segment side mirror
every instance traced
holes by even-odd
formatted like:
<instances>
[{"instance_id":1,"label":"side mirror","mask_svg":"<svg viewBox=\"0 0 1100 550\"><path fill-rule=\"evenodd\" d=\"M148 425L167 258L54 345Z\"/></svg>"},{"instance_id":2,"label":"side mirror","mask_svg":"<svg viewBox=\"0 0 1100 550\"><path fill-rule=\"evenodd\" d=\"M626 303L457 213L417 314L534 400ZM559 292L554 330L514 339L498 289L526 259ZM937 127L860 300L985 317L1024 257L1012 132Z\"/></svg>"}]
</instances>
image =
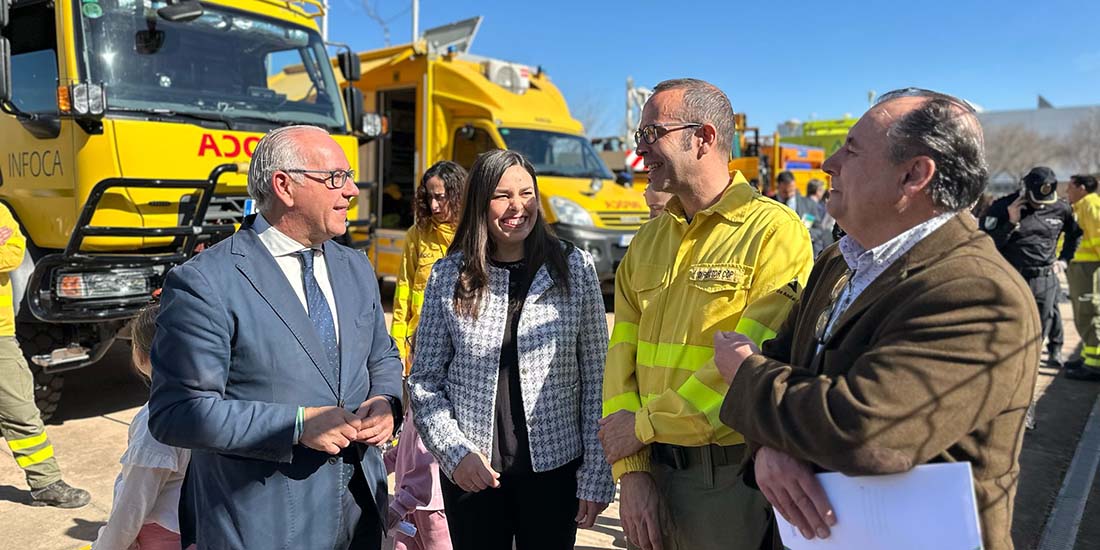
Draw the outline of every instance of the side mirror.
<instances>
[{"instance_id":1,"label":"side mirror","mask_svg":"<svg viewBox=\"0 0 1100 550\"><path fill-rule=\"evenodd\" d=\"M161 18L173 22L185 22L193 20L203 15L204 11L202 6L198 0L168 0L168 5L162 7L157 10L157 15Z\"/></svg>"},{"instance_id":2,"label":"side mirror","mask_svg":"<svg viewBox=\"0 0 1100 550\"><path fill-rule=\"evenodd\" d=\"M0 0L0 28L3 28L7 26L10 19L10 0Z\"/></svg>"},{"instance_id":3,"label":"side mirror","mask_svg":"<svg viewBox=\"0 0 1100 550\"><path fill-rule=\"evenodd\" d=\"M338 64L343 77L346 81L353 82L360 80L361 76L361 65L359 57L352 52L349 48L338 53Z\"/></svg>"},{"instance_id":4,"label":"side mirror","mask_svg":"<svg viewBox=\"0 0 1100 550\"><path fill-rule=\"evenodd\" d=\"M11 67L10 44L7 38L0 37L0 103L9 102L12 98ZM6 4L6 0L0 0L0 4Z\"/></svg>"}]
</instances>

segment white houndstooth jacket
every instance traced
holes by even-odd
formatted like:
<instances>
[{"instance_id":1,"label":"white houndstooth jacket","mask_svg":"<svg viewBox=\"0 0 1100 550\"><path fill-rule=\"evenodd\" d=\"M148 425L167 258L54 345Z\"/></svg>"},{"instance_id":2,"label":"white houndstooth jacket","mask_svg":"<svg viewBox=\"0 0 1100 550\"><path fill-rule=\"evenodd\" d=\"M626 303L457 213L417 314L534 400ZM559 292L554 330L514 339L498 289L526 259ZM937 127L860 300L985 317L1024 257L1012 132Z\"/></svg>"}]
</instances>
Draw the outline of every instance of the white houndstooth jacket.
<instances>
[{"instance_id":1,"label":"white houndstooth jacket","mask_svg":"<svg viewBox=\"0 0 1100 550\"><path fill-rule=\"evenodd\" d=\"M521 393L527 424L533 470L542 473L584 456L578 472L578 499L607 503L613 498L614 484L597 435L601 411L602 383L608 338L602 295L591 255L574 247L568 257L571 292L553 282L544 264L534 276L520 316L517 333ZM453 292L461 263L461 253L456 252L435 263L425 292L409 385L411 402L423 441L449 478L467 453L478 451L491 458L499 359L507 316L508 271L489 265L489 285L476 320L456 315L453 308Z\"/></svg>"}]
</instances>

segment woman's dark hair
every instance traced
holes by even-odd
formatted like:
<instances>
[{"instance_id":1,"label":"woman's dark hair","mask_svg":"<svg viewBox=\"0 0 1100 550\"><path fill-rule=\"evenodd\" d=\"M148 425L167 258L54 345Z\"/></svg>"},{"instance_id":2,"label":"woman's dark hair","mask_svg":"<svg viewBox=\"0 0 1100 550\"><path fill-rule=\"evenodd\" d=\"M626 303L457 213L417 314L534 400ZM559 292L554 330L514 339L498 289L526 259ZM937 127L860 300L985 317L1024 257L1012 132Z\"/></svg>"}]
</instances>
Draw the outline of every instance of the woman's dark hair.
<instances>
[{"instance_id":1,"label":"woman's dark hair","mask_svg":"<svg viewBox=\"0 0 1100 550\"><path fill-rule=\"evenodd\" d=\"M457 219L461 214L461 201L464 193L467 176L466 170L460 165L454 162L445 160L433 164L423 175L415 193L414 215L416 225L422 229L426 229L432 219L431 202L431 195L426 187L427 181L436 176L442 181L445 192L445 200L449 206L452 218Z\"/></svg>"},{"instance_id":2,"label":"woman's dark hair","mask_svg":"<svg viewBox=\"0 0 1100 550\"><path fill-rule=\"evenodd\" d=\"M131 324L131 340L133 349L142 357L149 357L151 353L151 348L156 330L156 319L159 312L160 306L159 302L155 302L144 307L134 319ZM148 375L139 368L136 368L143 378L148 378Z\"/></svg>"},{"instance_id":3,"label":"woman's dark hair","mask_svg":"<svg viewBox=\"0 0 1100 550\"><path fill-rule=\"evenodd\" d=\"M495 248L489 233L488 206L506 170L514 166L521 166L533 179L536 197L539 201L538 183L534 168L522 154L508 150L491 150L480 155L471 168L467 182L466 195L456 235L448 253L462 252L463 258L454 293L454 309L457 314L475 318L489 282L488 263ZM529 270L535 271L544 263L555 281L569 290L568 265L561 243L554 234L539 208L531 231L524 241L524 252Z\"/></svg>"}]
</instances>

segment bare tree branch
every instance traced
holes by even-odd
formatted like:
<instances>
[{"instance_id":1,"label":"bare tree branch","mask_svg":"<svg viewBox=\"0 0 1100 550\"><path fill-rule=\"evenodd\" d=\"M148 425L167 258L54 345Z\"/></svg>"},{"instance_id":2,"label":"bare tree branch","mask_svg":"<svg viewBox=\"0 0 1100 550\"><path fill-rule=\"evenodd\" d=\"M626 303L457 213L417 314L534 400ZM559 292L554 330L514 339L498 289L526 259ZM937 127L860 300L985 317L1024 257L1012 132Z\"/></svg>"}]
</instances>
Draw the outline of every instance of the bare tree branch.
<instances>
[{"instance_id":1,"label":"bare tree branch","mask_svg":"<svg viewBox=\"0 0 1100 550\"><path fill-rule=\"evenodd\" d=\"M993 128L985 133L985 151L991 180L1001 175L1005 175L1014 180L1020 180L1032 167L1048 164L1061 155L1059 144L1055 140L1043 137L1039 133L1020 124Z\"/></svg>"}]
</instances>

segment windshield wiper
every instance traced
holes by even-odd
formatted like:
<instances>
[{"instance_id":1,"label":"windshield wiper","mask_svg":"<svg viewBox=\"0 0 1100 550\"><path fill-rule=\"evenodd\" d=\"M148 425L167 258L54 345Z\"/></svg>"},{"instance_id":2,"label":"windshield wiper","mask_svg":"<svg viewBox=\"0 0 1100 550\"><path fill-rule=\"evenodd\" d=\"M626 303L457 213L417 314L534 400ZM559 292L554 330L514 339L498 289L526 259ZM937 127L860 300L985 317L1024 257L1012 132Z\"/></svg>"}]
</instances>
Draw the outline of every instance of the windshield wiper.
<instances>
[{"instance_id":1,"label":"windshield wiper","mask_svg":"<svg viewBox=\"0 0 1100 550\"><path fill-rule=\"evenodd\" d=\"M183 113L167 109L156 108L150 109L130 108L110 107L108 110L112 112L120 112L147 115L151 120L160 121L165 121L171 119L186 119L217 123L227 129L233 129L229 121L222 117L215 117L192 113Z\"/></svg>"}]
</instances>

